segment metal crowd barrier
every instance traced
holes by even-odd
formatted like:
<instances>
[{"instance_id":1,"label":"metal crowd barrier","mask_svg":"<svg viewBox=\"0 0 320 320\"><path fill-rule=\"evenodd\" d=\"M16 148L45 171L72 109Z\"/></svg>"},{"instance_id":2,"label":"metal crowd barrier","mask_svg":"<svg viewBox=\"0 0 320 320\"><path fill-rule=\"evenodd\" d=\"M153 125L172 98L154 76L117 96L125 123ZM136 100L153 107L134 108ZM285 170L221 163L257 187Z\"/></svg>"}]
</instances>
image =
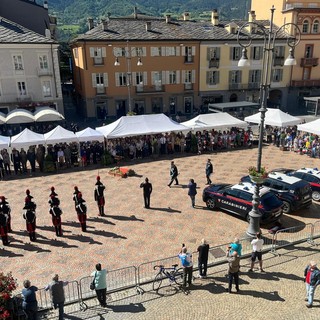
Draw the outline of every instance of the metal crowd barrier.
<instances>
[{"instance_id":1,"label":"metal crowd barrier","mask_svg":"<svg viewBox=\"0 0 320 320\"><path fill-rule=\"evenodd\" d=\"M320 221L317 221L314 223L313 224L312 241L316 244L320 242Z\"/></svg>"},{"instance_id":2,"label":"metal crowd barrier","mask_svg":"<svg viewBox=\"0 0 320 320\"><path fill-rule=\"evenodd\" d=\"M307 240L309 242L311 242L313 237L312 232L313 234L313 224L310 223L305 225L297 226L285 229L279 230L275 233L273 240L273 245L271 251L272 253L276 253L277 248L282 248L293 244Z\"/></svg>"}]
</instances>

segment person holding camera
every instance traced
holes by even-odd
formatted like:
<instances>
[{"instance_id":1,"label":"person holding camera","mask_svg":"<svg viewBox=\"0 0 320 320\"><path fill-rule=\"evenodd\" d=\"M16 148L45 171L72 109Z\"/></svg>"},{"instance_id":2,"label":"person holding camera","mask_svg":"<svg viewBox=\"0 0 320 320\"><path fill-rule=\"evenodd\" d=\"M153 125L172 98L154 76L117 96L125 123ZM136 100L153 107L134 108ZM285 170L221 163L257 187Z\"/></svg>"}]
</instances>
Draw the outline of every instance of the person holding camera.
<instances>
[{"instance_id":1,"label":"person holding camera","mask_svg":"<svg viewBox=\"0 0 320 320\"><path fill-rule=\"evenodd\" d=\"M149 209L150 207L150 198L152 191L152 184L150 183L148 178L145 178L145 182L143 182L140 184L140 188L143 188L143 193L145 208Z\"/></svg>"},{"instance_id":2,"label":"person holding camera","mask_svg":"<svg viewBox=\"0 0 320 320\"><path fill-rule=\"evenodd\" d=\"M183 288L186 288L188 282L188 287L190 287L191 286L193 269L192 256L191 254L187 252L187 248L184 243L183 245L182 243L182 248L178 256L179 256L183 270Z\"/></svg>"}]
</instances>

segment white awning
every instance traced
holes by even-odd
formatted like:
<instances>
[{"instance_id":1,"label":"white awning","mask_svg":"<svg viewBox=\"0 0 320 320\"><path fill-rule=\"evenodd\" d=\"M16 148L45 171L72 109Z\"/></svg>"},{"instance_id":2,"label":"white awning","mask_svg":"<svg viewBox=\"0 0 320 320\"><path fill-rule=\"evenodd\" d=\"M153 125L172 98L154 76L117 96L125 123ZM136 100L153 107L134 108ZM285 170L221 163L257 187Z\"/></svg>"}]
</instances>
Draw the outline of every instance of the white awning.
<instances>
[{"instance_id":1,"label":"white awning","mask_svg":"<svg viewBox=\"0 0 320 320\"><path fill-rule=\"evenodd\" d=\"M81 131L75 133L78 139L83 142L90 141L96 141L103 142L104 140L104 135L100 132L89 127Z\"/></svg>"},{"instance_id":2,"label":"white awning","mask_svg":"<svg viewBox=\"0 0 320 320\"><path fill-rule=\"evenodd\" d=\"M65 119L63 115L57 111L49 107L42 107L44 108L40 108L34 112L34 121L39 122L53 121L57 121L64 120Z\"/></svg>"},{"instance_id":3,"label":"white awning","mask_svg":"<svg viewBox=\"0 0 320 320\"><path fill-rule=\"evenodd\" d=\"M8 113L6 117L6 121L4 121L8 124L15 124L26 123L30 123L35 121L34 118L33 113L24 109L15 109Z\"/></svg>"}]
</instances>

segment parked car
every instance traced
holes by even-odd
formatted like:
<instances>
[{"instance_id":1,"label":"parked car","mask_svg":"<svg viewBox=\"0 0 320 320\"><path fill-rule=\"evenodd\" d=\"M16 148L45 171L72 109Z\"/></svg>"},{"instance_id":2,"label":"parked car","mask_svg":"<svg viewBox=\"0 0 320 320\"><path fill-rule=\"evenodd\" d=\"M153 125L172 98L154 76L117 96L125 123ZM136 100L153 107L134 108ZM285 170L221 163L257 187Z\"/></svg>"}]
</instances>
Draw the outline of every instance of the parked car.
<instances>
[{"instance_id":1,"label":"parked car","mask_svg":"<svg viewBox=\"0 0 320 320\"><path fill-rule=\"evenodd\" d=\"M221 183L223 184L213 184L207 187L203 191L203 200L209 209L220 209L234 214L246 219L249 221L249 213L252 209L252 199L254 192L254 186L250 183L242 183L234 185L227 184ZM260 189L260 204L258 209L261 214L260 224L267 224L279 220L282 215L282 211L283 203L267 188L264 187Z\"/></svg>"},{"instance_id":2,"label":"parked car","mask_svg":"<svg viewBox=\"0 0 320 320\"><path fill-rule=\"evenodd\" d=\"M283 213L290 213L299 209L309 207L312 203L312 192L311 187L309 183L296 177L287 175L283 173L275 172L270 172L268 176L264 181L263 186L270 188L270 190L276 194L279 199L283 201ZM241 182L251 182L249 175L241 178Z\"/></svg>"}]
</instances>

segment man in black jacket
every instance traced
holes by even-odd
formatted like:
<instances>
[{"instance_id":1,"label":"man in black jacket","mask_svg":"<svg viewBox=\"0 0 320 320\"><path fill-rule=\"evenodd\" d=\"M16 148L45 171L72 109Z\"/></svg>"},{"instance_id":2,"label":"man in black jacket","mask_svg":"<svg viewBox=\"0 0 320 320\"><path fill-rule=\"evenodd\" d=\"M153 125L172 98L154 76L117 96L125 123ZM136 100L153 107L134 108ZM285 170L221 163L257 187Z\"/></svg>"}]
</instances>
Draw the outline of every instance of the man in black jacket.
<instances>
[{"instance_id":1,"label":"man in black jacket","mask_svg":"<svg viewBox=\"0 0 320 320\"><path fill-rule=\"evenodd\" d=\"M178 170L175 164L174 165L174 161L171 161L171 163L170 174L171 180L168 185L170 188L173 181L175 181L175 185L178 185L179 183L177 178L178 176Z\"/></svg>"},{"instance_id":2,"label":"man in black jacket","mask_svg":"<svg viewBox=\"0 0 320 320\"><path fill-rule=\"evenodd\" d=\"M150 198L152 191L152 185L149 181L148 178L145 178L145 182L143 182L140 184L140 188L143 188L143 192L145 208L150 208Z\"/></svg>"}]
</instances>

